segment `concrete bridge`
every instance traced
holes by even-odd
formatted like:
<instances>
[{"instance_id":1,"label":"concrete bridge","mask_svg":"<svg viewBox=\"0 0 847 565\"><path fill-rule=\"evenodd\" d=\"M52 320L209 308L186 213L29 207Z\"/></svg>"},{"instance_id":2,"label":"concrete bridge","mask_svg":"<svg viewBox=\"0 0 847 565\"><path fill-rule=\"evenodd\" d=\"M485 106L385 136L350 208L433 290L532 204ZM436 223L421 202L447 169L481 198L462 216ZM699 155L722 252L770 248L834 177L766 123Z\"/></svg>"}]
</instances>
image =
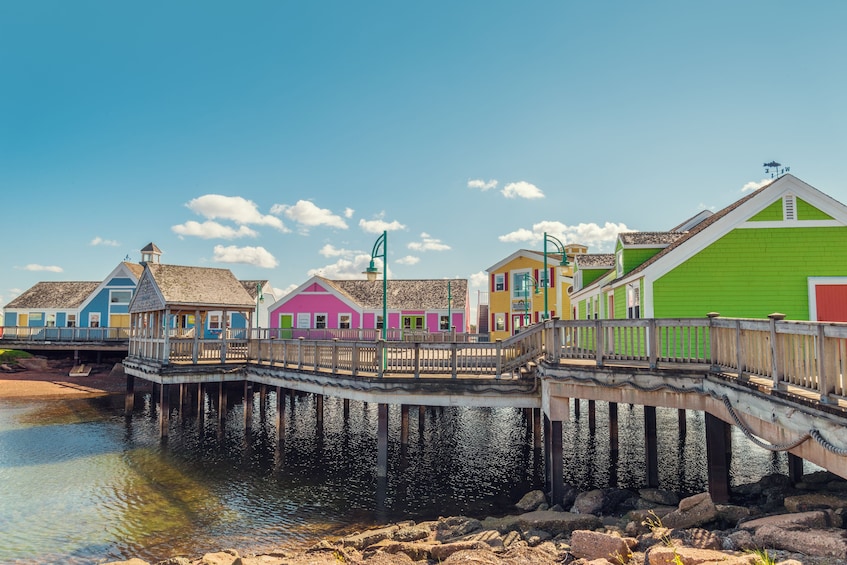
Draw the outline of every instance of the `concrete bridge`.
<instances>
[{"instance_id":1,"label":"concrete bridge","mask_svg":"<svg viewBox=\"0 0 847 565\"><path fill-rule=\"evenodd\" d=\"M847 479L847 324L788 322L775 314L767 320L724 319L715 314L703 319L549 320L506 340L493 343L369 341L343 339L283 339L273 330L265 329L209 340L146 327L131 328L128 356L123 363L127 376L126 410L132 412L135 377L159 384L160 431L167 436L170 390L178 386L181 400L194 386L200 399L206 385L217 385L220 406L225 406L224 383L243 383L245 398L252 397L254 387L277 389L277 426L283 425L285 391L313 392L320 412L324 395L378 404L378 476L387 474L388 404L401 404L401 439L410 406L518 407L532 412L533 427L542 428L547 478L553 500L561 497L563 486L562 427L569 421L572 400L587 400L591 426L596 401L609 402L610 449L617 450L617 404L622 403L644 405L647 486L658 486L656 407L705 412L709 488L715 501L727 501L729 494L729 426L738 426L749 439L765 449L788 452L790 475L799 480L804 458ZM245 402L245 425L250 425L252 402Z\"/></svg>"}]
</instances>

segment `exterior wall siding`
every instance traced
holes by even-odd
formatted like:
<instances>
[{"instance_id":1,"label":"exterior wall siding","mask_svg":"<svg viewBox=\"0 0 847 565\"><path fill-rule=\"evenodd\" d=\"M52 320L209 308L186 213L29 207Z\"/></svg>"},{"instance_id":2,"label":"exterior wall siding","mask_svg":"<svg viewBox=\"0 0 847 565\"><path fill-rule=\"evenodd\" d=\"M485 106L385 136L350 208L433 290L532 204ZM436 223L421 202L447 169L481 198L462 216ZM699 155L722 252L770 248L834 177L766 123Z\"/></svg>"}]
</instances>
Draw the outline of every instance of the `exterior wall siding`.
<instances>
[{"instance_id":1,"label":"exterior wall siding","mask_svg":"<svg viewBox=\"0 0 847 565\"><path fill-rule=\"evenodd\" d=\"M624 274L631 272L634 269L642 264L662 250L661 248L624 248Z\"/></svg>"},{"instance_id":2,"label":"exterior wall siding","mask_svg":"<svg viewBox=\"0 0 847 565\"><path fill-rule=\"evenodd\" d=\"M760 212L750 218L750 221L783 221L783 204L782 199L778 199Z\"/></svg>"},{"instance_id":3,"label":"exterior wall siding","mask_svg":"<svg viewBox=\"0 0 847 565\"><path fill-rule=\"evenodd\" d=\"M829 220L834 219L830 215L813 206L800 198L796 198L796 205L797 219L801 221L806 220Z\"/></svg>"},{"instance_id":4,"label":"exterior wall siding","mask_svg":"<svg viewBox=\"0 0 847 565\"><path fill-rule=\"evenodd\" d=\"M816 227L804 228L736 229L726 235L653 283L654 317L702 317L713 310L726 317L763 318L774 312L784 313L788 319L805 320L809 318L808 284L807 278L811 276L847 276L847 227Z\"/></svg>"}]
</instances>

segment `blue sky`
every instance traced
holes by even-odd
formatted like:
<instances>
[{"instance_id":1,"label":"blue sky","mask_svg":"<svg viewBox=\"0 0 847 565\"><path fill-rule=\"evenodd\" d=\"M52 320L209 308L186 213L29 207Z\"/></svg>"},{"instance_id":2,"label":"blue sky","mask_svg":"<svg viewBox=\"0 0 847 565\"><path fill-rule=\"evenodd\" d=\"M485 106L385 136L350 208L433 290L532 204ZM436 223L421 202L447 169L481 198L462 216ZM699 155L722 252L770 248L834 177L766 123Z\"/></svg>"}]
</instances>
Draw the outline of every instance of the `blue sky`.
<instances>
[{"instance_id":1,"label":"blue sky","mask_svg":"<svg viewBox=\"0 0 847 565\"><path fill-rule=\"evenodd\" d=\"M847 202L843 170L847 148L847 33L847 1L584 2L341 2L147 2L6 0L0 3L0 230L5 250L0 267L0 305L42 280L102 280L126 257L138 262L140 248L152 241L163 250L162 263L230 268L241 279L269 279L277 290L291 289L317 273L332 278L361 278L375 240L387 229L390 278L469 278L474 302L489 267L521 247L540 249L543 231L606 253L619 230L665 231L705 208L719 209L742 197L744 190L767 178L762 163L776 159L795 175L842 202Z\"/></svg>"}]
</instances>

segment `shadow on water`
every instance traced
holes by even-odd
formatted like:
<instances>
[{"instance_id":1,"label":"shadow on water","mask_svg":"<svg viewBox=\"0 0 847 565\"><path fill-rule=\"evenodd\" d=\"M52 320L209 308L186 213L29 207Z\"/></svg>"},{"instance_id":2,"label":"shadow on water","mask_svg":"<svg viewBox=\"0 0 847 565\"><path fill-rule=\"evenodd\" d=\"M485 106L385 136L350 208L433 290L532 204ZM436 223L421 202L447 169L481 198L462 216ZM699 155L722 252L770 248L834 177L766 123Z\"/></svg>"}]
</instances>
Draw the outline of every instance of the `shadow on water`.
<instances>
[{"instance_id":1,"label":"shadow on water","mask_svg":"<svg viewBox=\"0 0 847 565\"><path fill-rule=\"evenodd\" d=\"M379 477L376 470L378 405L325 397L321 416L314 395L292 394L285 398L284 436L277 436L275 392L268 393L265 404L255 395L249 429L245 430L245 407L238 393L227 399L225 415L218 415L217 394L202 397L203 412L172 405L168 440L159 440L158 406L151 394L138 395L134 416L124 418L122 396L62 410L71 415L62 420L55 409L37 404L0 411L0 527L9 541L0 548L0 561L85 563L97 559L124 559L135 556L151 561L235 547L244 552L308 544L318 538L400 519L426 520L448 515L503 515L526 492L544 487L544 461L531 414L518 409L410 407L406 432L400 430L401 407L389 406L388 477ZM563 425L565 480L581 489L615 486L637 488L645 485L644 414L639 406L619 405L618 450L610 449L607 403L597 403L594 427L584 412ZM658 410L660 487L687 493L703 491L706 484L703 414L688 413L683 432L675 410ZM733 442L745 465L733 463L734 483L750 482L776 470L784 472L785 458L759 453L743 437Z\"/></svg>"}]
</instances>

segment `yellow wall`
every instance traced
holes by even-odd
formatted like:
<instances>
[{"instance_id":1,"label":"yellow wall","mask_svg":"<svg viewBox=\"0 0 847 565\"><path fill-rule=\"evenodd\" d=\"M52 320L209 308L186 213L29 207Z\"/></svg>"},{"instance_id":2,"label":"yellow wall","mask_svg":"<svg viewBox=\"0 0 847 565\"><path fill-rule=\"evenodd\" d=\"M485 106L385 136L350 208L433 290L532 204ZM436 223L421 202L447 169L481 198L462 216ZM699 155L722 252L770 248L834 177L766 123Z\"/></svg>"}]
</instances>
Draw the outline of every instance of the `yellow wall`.
<instances>
[{"instance_id":1,"label":"yellow wall","mask_svg":"<svg viewBox=\"0 0 847 565\"><path fill-rule=\"evenodd\" d=\"M518 256L494 271L488 273L489 297L489 316L505 315L507 324L505 330L499 332L493 319L489 320L490 340L504 339L514 334L514 315L524 314L524 310L515 302L523 296L513 298L514 280L514 273L528 270L532 277L536 268L540 271L538 278L542 279L543 262L530 257ZM571 319L571 307L567 290L572 284L572 259L567 267L561 268L548 254L548 268L555 267L555 286L547 290L548 310L555 316L561 319ZM544 290L541 286L536 294L533 287L529 289L530 309L529 307L530 324L542 319L544 314ZM504 274L508 281L508 290L498 291L494 289L492 275Z\"/></svg>"}]
</instances>

